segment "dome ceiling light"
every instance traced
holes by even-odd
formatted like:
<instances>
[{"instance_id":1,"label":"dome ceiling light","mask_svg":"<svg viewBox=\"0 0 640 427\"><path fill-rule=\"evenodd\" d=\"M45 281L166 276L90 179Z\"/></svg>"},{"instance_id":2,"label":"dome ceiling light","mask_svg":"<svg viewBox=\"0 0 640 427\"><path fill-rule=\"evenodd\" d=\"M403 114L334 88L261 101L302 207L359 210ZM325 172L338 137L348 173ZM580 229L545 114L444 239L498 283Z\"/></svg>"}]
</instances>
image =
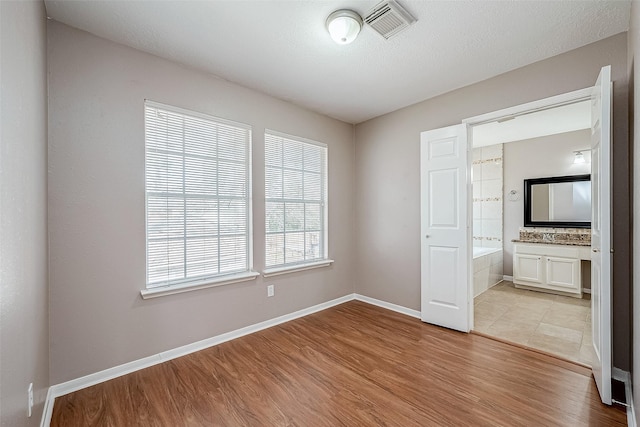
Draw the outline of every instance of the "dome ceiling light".
<instances>
[{"instance_id":1,"label":"dome ceiling light","mask_svg":"<svg viewBox=\"0 0 640 427\"><path fill-rule=\"evenodd\" d=\"M333 40L338 44L348 44L354 41L362 28L363 22L361 16L357 13L351 10L345 9L341 9L330 14L326 22L326 27Z\"/></svg>"}]
</instances>

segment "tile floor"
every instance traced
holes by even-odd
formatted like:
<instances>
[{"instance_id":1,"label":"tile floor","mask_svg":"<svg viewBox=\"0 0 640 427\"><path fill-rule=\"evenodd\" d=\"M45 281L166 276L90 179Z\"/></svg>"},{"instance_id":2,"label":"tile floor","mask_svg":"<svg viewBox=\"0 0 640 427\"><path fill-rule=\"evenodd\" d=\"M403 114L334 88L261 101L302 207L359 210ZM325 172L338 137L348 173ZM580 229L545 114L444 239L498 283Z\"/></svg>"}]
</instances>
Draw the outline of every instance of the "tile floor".
<instances>
[{"instance_id":1,"label":"tile floor","mask_svg":"<svg viewBox=\"0 0 640 427\"><path fill-rule=\"evenodd\" d=\"M587 300L514 288L513 282L504 281L476 297L474 301L475 330L479 332L555 354L571 360L590 365L593 350L591 342L591 315L589 295L585 294Z\"/></svg>"}]
</instances>

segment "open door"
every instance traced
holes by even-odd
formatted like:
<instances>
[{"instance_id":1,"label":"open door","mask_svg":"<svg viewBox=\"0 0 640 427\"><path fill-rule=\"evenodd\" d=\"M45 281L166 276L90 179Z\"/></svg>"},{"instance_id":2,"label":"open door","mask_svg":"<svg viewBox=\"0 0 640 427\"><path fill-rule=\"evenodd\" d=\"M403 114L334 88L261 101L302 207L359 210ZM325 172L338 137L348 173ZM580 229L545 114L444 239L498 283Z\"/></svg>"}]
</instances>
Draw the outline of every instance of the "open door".
<instances>
[{"instance_id":1,"label":"open door","mask_svg":"<svg viewBox=\"0 0 640 427\"><path fill-rule=\"evenodd\" d=\"M467 125L463 124L421 133L421 306L421 318L425 322L465 332L469 332L469 283L472 283L470 271L471 246L469 240L470 213L469 198L470 179L468 169Z\"/></svg>"},{"instance_id":2,"label":"open door","mask_svg":"<svg viewBox=\"0 0 640 427\"><path fill-rule=\"evenodd\" d=\"M602 68L592 94L592 163L591 167L592 193L592 243L591 264L592 332L595 357L592 364L593 373L601 399L606 404L611 404L611 371L612 367L611 352L612 321L611 308L611 191L611 124L612 100L610 66Z\"/></svg>"}]
</instances>

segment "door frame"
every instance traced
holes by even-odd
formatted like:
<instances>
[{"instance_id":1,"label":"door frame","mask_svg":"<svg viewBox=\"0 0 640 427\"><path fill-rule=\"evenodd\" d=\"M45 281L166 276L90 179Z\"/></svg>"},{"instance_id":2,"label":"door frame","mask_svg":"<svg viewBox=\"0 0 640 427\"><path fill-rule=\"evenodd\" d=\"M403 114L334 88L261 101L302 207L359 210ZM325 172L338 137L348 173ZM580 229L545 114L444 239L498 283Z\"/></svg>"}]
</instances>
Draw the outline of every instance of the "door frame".
<instances>
[{"instance_id":1,"label":"door frame","mask_svg":"<svg viewBox=\"0 0 640 427\"><path fill-rule=\"evenodd\" d=\"M466 149L471 152L473 145L473 127L479 125L536 112L571 104L591 99L593 87L586 88L538 100L483 114L475 116L462 120L462 124L467 124L468 134L466 141L467 146ZM469 276L468 291L468 308L469 330L473 330L474 326L473 281L473 273ZM469 155L467 166L467 174L471 177L472 169L471 155ZM470 266L470 271L473 272L473 258L472 251L469 251L468 265ZM468 241L473 242L473 229L471 225L468 229ZM468 191L468 206L472 206L472 191Z\"/></svg>"}]
</instances>

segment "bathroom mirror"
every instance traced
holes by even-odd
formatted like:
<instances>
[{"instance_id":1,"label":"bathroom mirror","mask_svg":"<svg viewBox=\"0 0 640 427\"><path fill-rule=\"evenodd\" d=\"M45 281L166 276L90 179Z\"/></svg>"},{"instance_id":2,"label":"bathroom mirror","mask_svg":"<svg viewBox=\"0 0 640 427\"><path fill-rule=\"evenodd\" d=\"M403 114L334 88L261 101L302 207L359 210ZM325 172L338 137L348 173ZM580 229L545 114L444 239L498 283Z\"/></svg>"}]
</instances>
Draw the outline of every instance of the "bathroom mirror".
<instances>
[{"instance_id":1,"label":"bathroom mirror","mask_svg":"<svg viewBox=\"0 0 640 427\"><path fill-rule=\"evenodd\" d=\"M540 178L524 180L524 198L525 210L524 227L558 227L591 228L591 186L590 175L571 176Z\"/></svg>"}]
</instances>

